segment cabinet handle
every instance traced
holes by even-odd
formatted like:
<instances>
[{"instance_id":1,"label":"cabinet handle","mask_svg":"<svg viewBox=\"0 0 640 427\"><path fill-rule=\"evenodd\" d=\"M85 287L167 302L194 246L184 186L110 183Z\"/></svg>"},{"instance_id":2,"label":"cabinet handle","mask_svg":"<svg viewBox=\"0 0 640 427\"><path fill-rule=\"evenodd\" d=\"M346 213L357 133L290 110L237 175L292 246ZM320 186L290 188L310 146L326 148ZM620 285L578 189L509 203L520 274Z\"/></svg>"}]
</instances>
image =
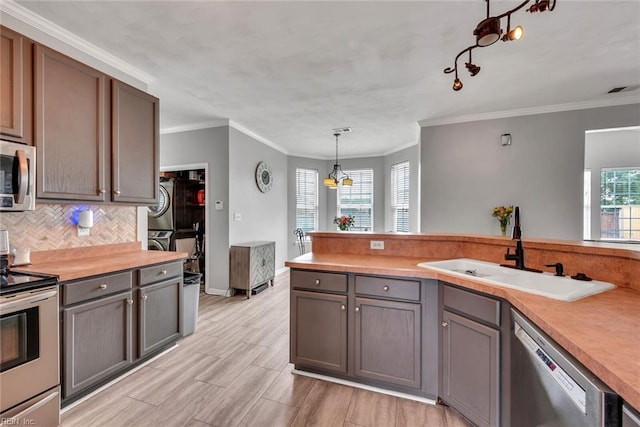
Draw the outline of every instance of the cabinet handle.
<instances>
[{"instance_id":1,"label":"cabinet handle","mask_svg":"<svg viewBox=\"0 0 640 427\"><path fill-rule=\"evenodd\" d=\"M166 275L167 274L167 270L162 270L161 273L162 275Z\"/></svg>"},{"instance_id":2,"label":"cabinet handle","mask_svg":"<svg viewBox=\"0 0 640 427\"><path fill-rule=\"evenodd\" d=\"M129 305L132 305L134 301L132 299L128 299L127 302Z\"/></svg>"},{"instance_id":3,"label":"cabinet handle","mask_svg":"<svg viewBox=\"0 0 640 427\"><path fill-rule=\"evenodd\" d=\"M149 295L144 294L146 295L142 295L142 300L147 300L148 296Z\"/></svg>"},{"instance_id":4,"label":"cabinet handle","mask_svg":"<svg viewBox=\"0 0 640 427\"><path fill-rule=\"evenodd\" d=\"M448 323L444 321L441 323L442 328L443 327L447 327L448 325Z\"/></svg>"},{"instance_id":5,"label":"cabinet handle","mask_svg":"<svg viewBox=\"0 0 640 427\"><path fill-rule=\"evenodd\" d=\"M99 194L104 194L106 193L106 189L102 188L101 188L98 190Z\"/></svg>"},{"instance_id":6,"label":"cabinet handle","mask_svg":"<svg viewBox=\"0 0 640 427\"><path fill-rule=\"evenodd\" d=\"M387 292L388 290L389 292L389 287L390 286L386 285L383 287L383 291Z\"/></svg>"},{"instance_id":7,"label":"cabinet handle","mask_svg":"<svg viewBox=\"0 0 640 427\"><path fill-rule=\"evenodd\" d=\"M121 191L119 190L114 190L114 194L116 195L120 195L121 193Z\"/></svg>"},{"instance_id":8,"label":"cabinet handle","mask_svg":"<svg viewBox=\"0 0 640 427\"><path fill-rule=\"evenodd\" d=\"M315 285L319 286L320 284L320 279L316 279L315 281Z\"/></svg>"},{"instance_id":9,"label":"cabinet handle","mask_svg":"<svg viewBox=\"0 0 640 427\"><path fill-rule=\"evenodd\" d=\"M107 284L101 284L100 283L99 288L103 290L106 289L107 289Z\"/></svg>"},{"instance_id":10,"label":"cabinet handle","mask_svg":"<svg viewBox=\"0 0 640 427\"><path fill-rule=\"evenodd\" d=\"M360 307L356 306L355 308L355 312L359 312L360 311Z\"/></svg>"},{"instance_id":11,"label":"cabinet handle","mask_svg":"<svg viewBox=\"0 0 640 427\"><path fill-rule=\"evenodd\" d=\"M343 311L346 310L346 307L343 303L341 306L341 310Z\"/></svg>"}]
</instances>

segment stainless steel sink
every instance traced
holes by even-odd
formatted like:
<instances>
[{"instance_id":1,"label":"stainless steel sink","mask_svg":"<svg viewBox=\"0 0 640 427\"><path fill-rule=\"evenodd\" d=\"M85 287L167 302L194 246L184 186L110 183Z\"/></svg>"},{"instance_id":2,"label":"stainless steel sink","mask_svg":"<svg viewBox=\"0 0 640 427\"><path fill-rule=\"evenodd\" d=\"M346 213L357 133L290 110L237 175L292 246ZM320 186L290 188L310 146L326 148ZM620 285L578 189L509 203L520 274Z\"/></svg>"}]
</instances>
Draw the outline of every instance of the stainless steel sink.
<instances>
[{"instance_id":1,"label":"stainless steel sink","mask_svg":"<svg viewBox=\"0 0 640 427\"><path fill-rule=\"evenodd\" d=\"M559 277L549 273L537 273L508 268L492 263L471 259L461 258L441 261L419 263L418 266L444 272L458 276L467 278L471 276L476 280L490 285L504 287L563 301L570 302L615 288L611 283L599 281L578 281L567 276Z\"/></svg>"}]
</instances>

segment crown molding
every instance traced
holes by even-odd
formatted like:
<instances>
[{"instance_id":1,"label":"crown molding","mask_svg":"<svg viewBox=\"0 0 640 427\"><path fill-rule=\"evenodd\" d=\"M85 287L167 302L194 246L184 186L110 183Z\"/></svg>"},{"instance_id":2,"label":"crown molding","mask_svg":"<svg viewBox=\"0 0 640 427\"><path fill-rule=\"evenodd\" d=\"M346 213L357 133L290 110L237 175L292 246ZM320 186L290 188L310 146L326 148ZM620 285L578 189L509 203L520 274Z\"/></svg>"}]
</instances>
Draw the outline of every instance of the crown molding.
<instances>
[{"instance_id":1,"label":"crown molding","mask_svg":"<svg viewBox=\"0 0 640 427\"><path fill-rule=\"evenodd\" d=\"M160 134L168 134L184 132L225 126L230 126L230 120L226 119L220 119L204 122L194 123L164 128L160 129Z\"/></svg>"},{"instance_id":2,"label":"crown molding","mask_svg":"<svg viewBox=\"0 0 640 427\"><path fill-rule=\"evenodd\" d=\"M286 155L290 155L284 148L269 140L253 132L247 128L240 124L232 120L229 120L229 126L262 143Z\"/></svg>"},{"instance_id":3,"label":"crown molding","mask_svg":"<svg viewBox=\"0 0 640 427\"><path fill-rule=\"evenodd\" d=\"M147 73L83 39L52 22L38 15L26 8L16 3L12 0L0 0L0 12L10 16L23 23L47 35L100 61L105 64L114 68L130 76L147 85L155 81L155 77Z\"/></svg>"},{"instance_id":4,"label":"crown molding","mask_svg":"<svg viewBox=\"0 0 640 427\"><path fill-rule=\"evenodd\" d=\"M489 120L513 117L559 112L577 110L626 105L640 103L640 95L633 96L610 98L602 100L550 105L546 106L525 108L467 115L455 116L433 119L426 119L418 122L421 127L425 127L441 125L445 125L477 121Z\"/></svg>"}]
</instances>

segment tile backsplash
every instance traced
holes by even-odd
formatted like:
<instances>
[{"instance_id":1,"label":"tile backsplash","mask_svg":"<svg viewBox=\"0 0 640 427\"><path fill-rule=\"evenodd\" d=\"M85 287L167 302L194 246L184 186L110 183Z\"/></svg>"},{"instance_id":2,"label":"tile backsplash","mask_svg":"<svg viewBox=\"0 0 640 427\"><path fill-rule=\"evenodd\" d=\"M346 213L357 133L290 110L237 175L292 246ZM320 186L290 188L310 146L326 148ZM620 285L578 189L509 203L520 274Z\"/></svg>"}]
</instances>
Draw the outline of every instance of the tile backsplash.
<instances>
[{"instance_id":1,"label":"tile backsplash","mask_svg":"<svg viewBox=\"0 0 640 427\"><path fill-rule=\"evenodd\" d=\"M59 204L37 203L35 211L23 212L0 212L0 229L5 229L9 231L10 246L14 248L27 249L34 251L69 248L131 242L136 240L136 206L126 206L73 204ZM94 215L94 225L90 230L90 236L78 237L74 218L79 210L92 210Z\"/></svg>"}]
</instances>

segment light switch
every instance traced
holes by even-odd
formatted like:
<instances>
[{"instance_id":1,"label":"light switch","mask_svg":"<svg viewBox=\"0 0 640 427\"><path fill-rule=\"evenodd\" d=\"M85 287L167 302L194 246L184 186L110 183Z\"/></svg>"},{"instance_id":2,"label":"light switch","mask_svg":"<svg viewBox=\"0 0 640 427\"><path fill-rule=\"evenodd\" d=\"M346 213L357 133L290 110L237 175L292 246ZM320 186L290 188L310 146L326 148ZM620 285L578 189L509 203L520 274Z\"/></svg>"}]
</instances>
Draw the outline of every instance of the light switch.
<instances>
[{"instance_id":1,"label":"light switch","mask_svg":"<svg viewBox=\"0 0 640 427\"><path fill-rule=\"evenodd\" d=\"M234 221L238 222L242 221L242 214L240 213L234 213Z\"/></svg>"}]
</instances>

